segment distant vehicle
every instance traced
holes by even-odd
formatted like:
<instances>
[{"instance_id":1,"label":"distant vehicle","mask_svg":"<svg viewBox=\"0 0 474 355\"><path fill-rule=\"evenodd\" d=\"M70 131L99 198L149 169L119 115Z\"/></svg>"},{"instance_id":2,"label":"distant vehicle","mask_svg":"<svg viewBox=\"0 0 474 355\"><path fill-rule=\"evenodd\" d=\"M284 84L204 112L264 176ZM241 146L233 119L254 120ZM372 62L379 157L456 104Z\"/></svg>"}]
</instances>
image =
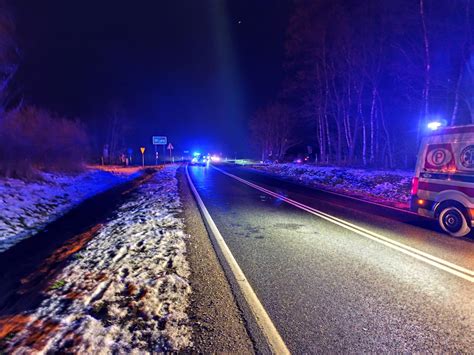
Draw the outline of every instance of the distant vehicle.
<instances>
[{"instance_id":1,"label":"distant vehicle","mask_svg":"<svg viewBox=\"0 0 474 355\"><path fill-rule=\"evenodd\" d=\"M210 161L214 163L218 163L222 161L222 157L220 155L216 154L210 156Z\"/></svg>"},{"instance_id":2,"label":"distant vehicle","mask_svg":"<svg viewBox=\"0 0 474 355\"><path fill-rule=\"evenodd\" d=\"M415 173L412 181L411 200L411 210L421 215L437 219L440 226L447 233L455 237L464 237L470 232L474 222L474 124L465 126L456 126L443 128L434 126L433 131L423 139L419 152Z\"/></svg>"},{"instance_id":3,"label":"distant vehicle","mask_svg":"<svg viewBox=\"0 0 474 355\"><path fill-rule=\"evenodd\" d=\"M191 161L191 165L205 166L207 165L209 160L208 156L203 155L199 153L194 153Z\"/></svg>"}]
</instances>

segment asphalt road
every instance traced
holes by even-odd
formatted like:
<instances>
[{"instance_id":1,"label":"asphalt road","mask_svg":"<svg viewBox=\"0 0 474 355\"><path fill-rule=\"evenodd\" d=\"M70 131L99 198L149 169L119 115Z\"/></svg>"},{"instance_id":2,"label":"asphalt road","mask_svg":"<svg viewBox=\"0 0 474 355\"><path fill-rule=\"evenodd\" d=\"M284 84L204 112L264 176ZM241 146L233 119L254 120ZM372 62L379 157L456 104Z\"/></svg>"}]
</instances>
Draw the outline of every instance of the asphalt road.
<instances>
[{"instance_id":1,"label":"asphalt road","mask_svg":"<svg viewBox=\"0 0 474 355\"><path fill-rule=\"evenodd\" d=\"M201 197L234 256L291 352L300 353L355 351L360 352L471 352L474 348L474 283L425 260L409 255L324 218L318 217L238 181L211 167L189 167L190 175ZM460 240L445 236L432 222L414 215L364 203L287 182L243 169L225 167L225 171L369 231L416 249L441 260L453 263L470 271L474 269L474 239Z\"/></svg>"}]
</instances>

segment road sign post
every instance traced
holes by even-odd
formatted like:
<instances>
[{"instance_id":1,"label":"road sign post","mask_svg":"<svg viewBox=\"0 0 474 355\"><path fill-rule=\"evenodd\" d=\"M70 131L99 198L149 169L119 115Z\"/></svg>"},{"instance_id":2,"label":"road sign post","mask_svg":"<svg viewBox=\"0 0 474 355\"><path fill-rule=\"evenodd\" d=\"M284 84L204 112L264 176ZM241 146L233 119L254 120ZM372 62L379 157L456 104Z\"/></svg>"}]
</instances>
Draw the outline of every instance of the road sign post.
<instances>
[{"instance_id":1,"label":"road sign post","mask_svg":"<svg viewBox=\"0 0 474 355\"><path fill-rule=\"evenodd\" d=\"M142 165L144 168L144 159L145 147L140 147L140 149L142 156Z\"/></svg>"},{"instance_id":2,"label":"road sign post","mask_svg":"<svg viewBox=\"0 0 474 355\"><path fill-rule=\"evenodd\" d=\"M172 151L174 148L172 144L170 142L167 147L167 148L169 151L170 159L170 163L172 160Z\"/></svg>"},{"instance_id":3,"label":"road sign post","mask_svg":"<svg viewBox=\"0 0 474 355\"><path fill-rule=\"evenodd\" d=\"M158 157L157 146L159 145L163 146L163 161L164 163L165 155L165 146L167 145L168 141L166 136L152 136L152 142L155 147L155 151L156 155L155 154L156 159L156 163L158 161Z\"/></svg>"}]
</instances>

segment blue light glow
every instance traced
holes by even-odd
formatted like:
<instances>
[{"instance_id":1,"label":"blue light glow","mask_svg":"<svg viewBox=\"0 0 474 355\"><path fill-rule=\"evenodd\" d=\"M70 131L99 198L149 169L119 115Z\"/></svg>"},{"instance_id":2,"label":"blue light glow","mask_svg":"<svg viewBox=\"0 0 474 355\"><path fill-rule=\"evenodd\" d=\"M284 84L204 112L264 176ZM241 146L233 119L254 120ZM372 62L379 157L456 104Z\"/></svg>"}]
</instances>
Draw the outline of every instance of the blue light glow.
<instances>
[{"instance_id":1,"label":"blue light glow","mask_svg":"<svg viewBox=\"0 0 474 355\"><path fill-rule=\"evenodd\" d=\"M434 131L435 130L439 129L442 125L442 123L438 121L431 121L433 122L429 122L427 126L428 126L429 129Z\"/></svg>"}]
</instances>

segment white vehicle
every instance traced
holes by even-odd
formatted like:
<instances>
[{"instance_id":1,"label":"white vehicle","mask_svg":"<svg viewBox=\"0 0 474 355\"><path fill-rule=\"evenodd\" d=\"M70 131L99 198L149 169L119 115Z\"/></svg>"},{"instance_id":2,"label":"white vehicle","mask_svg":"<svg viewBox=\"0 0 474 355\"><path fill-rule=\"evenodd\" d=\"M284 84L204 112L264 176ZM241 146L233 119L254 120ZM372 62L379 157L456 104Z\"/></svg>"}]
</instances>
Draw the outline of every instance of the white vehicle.
<instances>
[{"instance_id":1,"label":"white vehicle","mask_svg":"<svg viewBox=\"0 0 474 355\"><path fill-rule=\"evenodd\" d=\"M437 219L442 229L449 234L456 237L463 237L470 233L474 220L474 125L438 128L423 139L418 156L415 174L412 182L411 201L411 210L421 215Z\"/></svg>"}]
</instances>

